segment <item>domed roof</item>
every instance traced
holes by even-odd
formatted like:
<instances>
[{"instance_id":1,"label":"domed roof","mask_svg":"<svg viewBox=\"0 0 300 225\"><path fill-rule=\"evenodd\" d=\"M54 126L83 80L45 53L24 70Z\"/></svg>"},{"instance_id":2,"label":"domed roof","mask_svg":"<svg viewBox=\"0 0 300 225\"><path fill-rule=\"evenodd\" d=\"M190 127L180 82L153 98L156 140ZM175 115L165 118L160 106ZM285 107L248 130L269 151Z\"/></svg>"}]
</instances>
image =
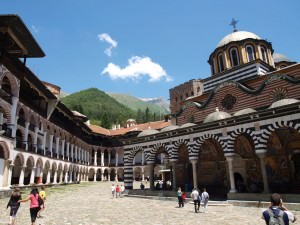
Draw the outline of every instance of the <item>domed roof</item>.
<instances>
[{"instance_id":1,"label":"domed roof","mask_svg":"<svg viewBox=\"0 0 300 225\"><path fill-rule=\"evenodd\" d=\"M180 127L175 125L171 125L166 127L162 129L161 128L161 132L169 131L174 130L179 128Z\"/></svg>"},{"instance_id":2,"label":"domed roof","mask_svg":"<svg viewBox=\"0 0 300 225\"><path fill-rule=\"evenodd\" d=\"M247 114L252 113L257 111L251 108L247 108L242 110L241 110L234 113L234 116L238 116Z\"/></svg>"},{"instance_id":3,"label":"domed roof","mask_svg":"<svg viewBox=\"0 0 300 225\"><path fill-rule=\"evenodd\" d=\"M245 31L236 31L232 33L231 33L226 36L218 43L217 48L225 45L231 42L243 40L250 38L253 39L262 39L259 36L253 33Z\"/></svg>"},{"instance_id":4,"label":"domed roof","mask_svg":"<svg viewBox=\"0 0 300 225\"><path fill-rule=\"evenodd\" d=\"M286 56L282 54L276 53L273 54L273 59L275 63L286 61L284 62L292 62L292 60L291 60Z\"/></svg>"},{"instance_id":5,"label":"domed roof","mask_svg":"<svg viewBox=\"0 0 300 225\"><path fill-rule=\"evenodd\" d=\"M186 123L182 125L179 127L184 128L196 125L197 124L191 123Z\"/></svg>"},{"instance_id":6,"label":"domed roof","mask_svg":"<svg viewBox=\"0 0 300 225\"><path fill-rule=\"evenodd\" d=\"M279 100L275 102L274 101L270 107L269 107L270 109L286 105L291 104L298 102L300 101L296 99L282 99L280 100Z\"/></svg>"},{"instance_id":7,"label":"domed roof","mask_svg":"<svg viewBox=\"0 0 300 225\"><path fill-rule=\"evenodd\" d=\"M146 130L145 130L138 134L137 137L141 137L150 135L159 133L159 131L154 129L148 129Z\"/></svg>"},{"instance_id":8,"label":"domed roof","mask_svg":"<svg viewBox=\"0 0 300 225\"><path fill-rule=\"evenodd\" d=\"M228 118L232 117L231 116L230 114L226 112L221 111L220 112L218 108L216 108L216 111L212 113L211 113L207 116L203 122L204 123L206 123L220 120Z\"/></svg>"}]
</instances>

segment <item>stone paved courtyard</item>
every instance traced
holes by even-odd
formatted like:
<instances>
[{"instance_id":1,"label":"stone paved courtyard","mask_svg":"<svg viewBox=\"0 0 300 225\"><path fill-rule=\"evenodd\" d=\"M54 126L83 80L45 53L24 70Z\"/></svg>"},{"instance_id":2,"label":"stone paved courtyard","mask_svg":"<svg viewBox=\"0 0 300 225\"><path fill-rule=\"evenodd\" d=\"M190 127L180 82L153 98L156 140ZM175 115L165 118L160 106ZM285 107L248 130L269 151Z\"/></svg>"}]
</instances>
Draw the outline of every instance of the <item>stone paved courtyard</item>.
<instances>
[{"instance_id":1,"label":"stone paved courtyard","mask_svg":"<svg viewBox=\"0 0 300 225\"><path fill-rule=\"evenodd\" d=\"M47 196L46 209L43 214L43 218L38 219L36 224L49 225L115 225L123 224L136 225L146 225L197 224L216 224L244 225L249 224L254 225L261 224L265 224L261 217L262 208L229 206L209 206L208 213L193 213L193 204L186 204L184 208L177 208L177 201L165 201L126 197L116 199L112 199L110 189L111 183L99 183L85 183L78 185L61 186L47 189ZM17 224L24 225L30 225L29 210L29 202L22 204L17 215ZM0 224L8 224L9 210L5 210L8 199L0 199ZM300 220L300 212L297 210L296 214ZM27 192L23 197L27 197Z\"/></svg>"}]
</instances>

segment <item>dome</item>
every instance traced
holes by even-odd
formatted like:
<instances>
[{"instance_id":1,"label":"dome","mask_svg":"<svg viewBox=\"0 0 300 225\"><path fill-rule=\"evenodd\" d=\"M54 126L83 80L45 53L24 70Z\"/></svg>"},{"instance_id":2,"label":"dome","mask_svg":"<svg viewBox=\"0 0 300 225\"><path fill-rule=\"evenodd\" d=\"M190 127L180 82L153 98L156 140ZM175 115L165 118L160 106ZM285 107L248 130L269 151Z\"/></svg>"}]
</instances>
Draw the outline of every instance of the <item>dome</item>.
<instances>
[{"instance_id":1,"label":"dome","mask_svg":"<svg viewBox=\"0 0 300 225\"><path fill-rule=\"evenodd\" d=\"M141 137L155 134L159 133L159 131L154 129L148 129L146 130L145 130L138 134L137 137Z\"/></svg>"},{"instance_id":2,"label":"dome","mask_svg":"<svg viewBox=\"0 0 300 225\"><path fill-rule=\"evenodd\" d=\"M179 127L184 128L194 126L197 124L191 123L186 123L182 125Z\"/></svg>"},{"instance_id":3,"label":"dome","mask_svg":"<svg viewBox=\"0 0 300 225\"><path fill-rule=\"evenodd\" d=\"M161 128L161 132L169 131L174 130L179 128L180 127L175 125L171 125L166 127L162 129Z\"/></svg>"},{"instance_id":4,"label":"dome","mask_svg":"<svg viewBox=\"0 0 300 225\"><path fill-rule=\"evenodd\" d=\"M218 44L216 48L221 47L231 42L244 40L249 38L254 39L261 39L260 37L253 33L245 31L236 31L232 33L231 33L223 38Z\"/></svg>"},{"instance_id":5,"label":"dome","mask_svg":"<svg viewBox=\"0 0 300 225\"><path fill-rule=\"evenodd\" d=\"M231 116L230 114L226 112L220 111L219 110L217 107L215 112L211 113L207 116L203 122L204 123L212 122L228 118L232 117Z\"/></svg>"},{"instance_id":6,"label":"dome","mask_svg":"<svg viewBox=\"0 0 300 225\"><path fill-rule=\"evenodd\" d=\"M284 62L282 61L287 62L292 62L292 60L291 60L286 56L282 54L276 53L273 54L273 59L275 63Z\"/></svg>"},{"instance_id":7,"label":"dome","mask_svg":"<svg viewBox=\"0 0 300 225\"><path fill-rule=\"evenodd\" d=\"M300 101L296 99L282 99L280 100L279 100L273 103L272 104L269 108L271 109L274 108L286 105L292 104Z\"/></svg>"},{"instance_id":8,"label":"dome","mask_svg":"<svg viewBox=\"0 0 300 225\"><path fill-rule=\"evenodd\" d=\"M234 113L234 116L239 116L252 113L257 111L251 108L247 108L242 110L241 110Z\"/></svg>"}]
</instances>

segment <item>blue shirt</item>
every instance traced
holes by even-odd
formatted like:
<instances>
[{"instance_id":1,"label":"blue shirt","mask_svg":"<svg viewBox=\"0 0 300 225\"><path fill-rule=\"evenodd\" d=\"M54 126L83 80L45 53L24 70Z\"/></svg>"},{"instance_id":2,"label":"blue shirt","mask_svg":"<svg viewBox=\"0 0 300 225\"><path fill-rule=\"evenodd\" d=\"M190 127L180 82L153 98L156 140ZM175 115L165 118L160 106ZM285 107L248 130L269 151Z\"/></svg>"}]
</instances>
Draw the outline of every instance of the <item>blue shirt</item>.
<instances>
[{"instance_id":1,"label":"blue shirt","mask_svg":"<svg viewBox=\"0 0 300 225\"><path fill-rule=\"evenodd\" d=\"M270 214L269 214L268 210L265 210L263 213L263 217L266 223L266 225L270 224L269 223L270 218ZM280 211L282 211L282 210L275 206L273 206L268 209L271 209L274 215L277 216L279 215ZM283 217L284 225L289 225L289 219L287 214L283 211Z\"/></svg>"}]
</instances>

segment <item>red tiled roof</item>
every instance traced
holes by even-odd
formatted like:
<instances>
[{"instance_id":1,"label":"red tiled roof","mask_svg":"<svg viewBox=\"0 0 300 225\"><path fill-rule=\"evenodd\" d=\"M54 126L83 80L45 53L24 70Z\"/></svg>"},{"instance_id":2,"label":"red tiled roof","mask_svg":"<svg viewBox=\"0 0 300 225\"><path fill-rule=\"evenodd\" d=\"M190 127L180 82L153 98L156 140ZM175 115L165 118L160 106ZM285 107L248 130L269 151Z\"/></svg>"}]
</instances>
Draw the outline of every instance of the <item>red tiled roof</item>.
<instances>
[{"instance_id":1,"label":"red tiled roof","mask_svg":"<svg viewBox=\"0 0 300 225\"><path fill-rule=\"evenodd\" d=\"M171 121L166 121L168 122L162 121L157 121L155 122L151 122L142 124L138 124L127 128L122 128L114 130L109 130L99 126L93 125L89 125L89 127L93 132L97 133L111 136L118 135L122 135L128 133L126 132L135 131L141 131L149 129L153 129L160 130L163 128L168 126L171 125Z\"/></svg>"}]
</instances>

